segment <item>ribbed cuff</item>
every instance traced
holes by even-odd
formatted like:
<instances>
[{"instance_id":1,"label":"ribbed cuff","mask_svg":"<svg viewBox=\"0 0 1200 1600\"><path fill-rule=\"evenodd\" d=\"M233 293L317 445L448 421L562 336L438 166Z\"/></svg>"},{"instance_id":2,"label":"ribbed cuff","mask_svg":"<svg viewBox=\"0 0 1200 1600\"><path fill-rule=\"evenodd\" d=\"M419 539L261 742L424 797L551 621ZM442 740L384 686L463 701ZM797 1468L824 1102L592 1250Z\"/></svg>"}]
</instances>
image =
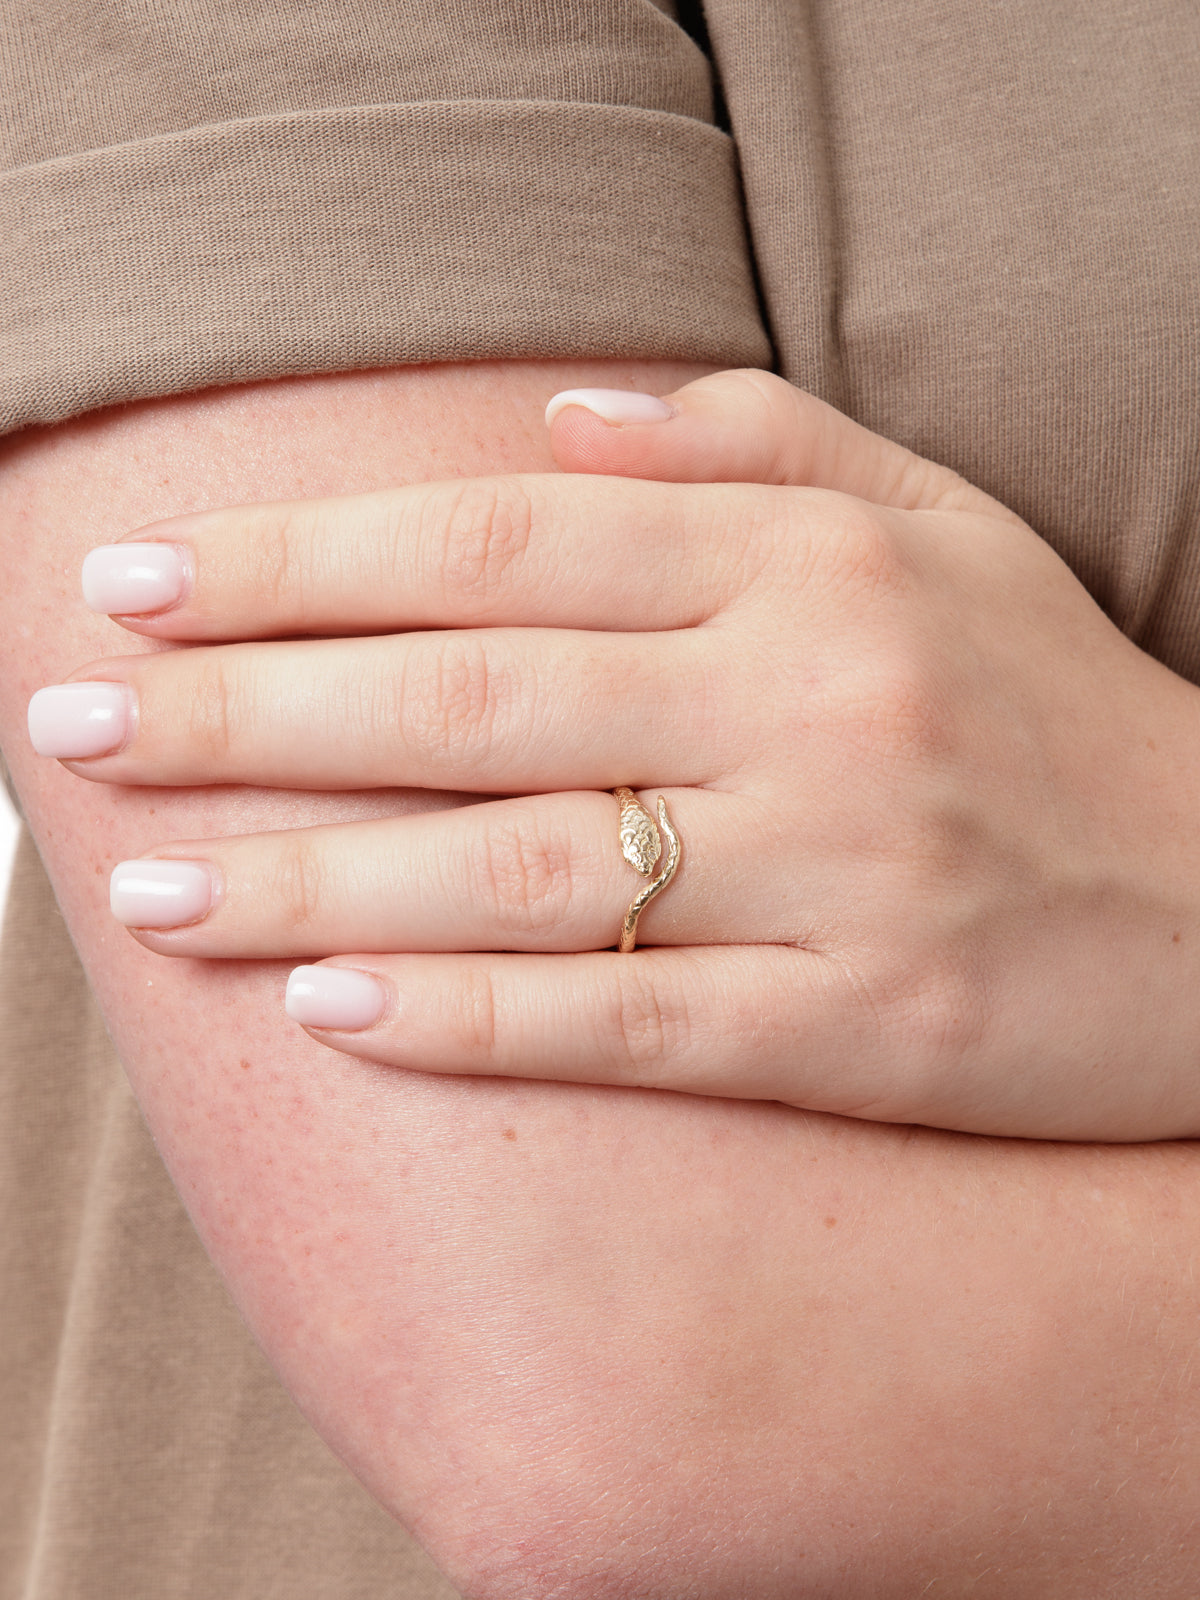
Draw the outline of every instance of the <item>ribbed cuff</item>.
<instances>
[{"instance_id":1,"label":"ribbed cuff","mask_svg":"<svg viewBox=\"0 0 1200 1600\"><path fill-rule=\"evenodd\" d=\"M247 120L205 127L18 169L0 178L0 431L55 421L114 403L272 377L444 360L557 357L679 358L725 365L768 365L772 356L758 316L732 145L726 134L691 118L632 108L550 102L470 101L375 106Z\"/></svg>"}]
</instances>

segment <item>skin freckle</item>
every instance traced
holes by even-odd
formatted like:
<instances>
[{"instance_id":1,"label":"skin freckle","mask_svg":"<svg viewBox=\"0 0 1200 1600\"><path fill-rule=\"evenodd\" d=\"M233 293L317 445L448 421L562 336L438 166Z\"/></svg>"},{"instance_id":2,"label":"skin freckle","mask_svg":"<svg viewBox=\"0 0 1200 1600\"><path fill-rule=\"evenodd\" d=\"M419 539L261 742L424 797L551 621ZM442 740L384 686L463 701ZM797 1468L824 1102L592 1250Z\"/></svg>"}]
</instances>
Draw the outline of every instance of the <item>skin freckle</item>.
<instances>
[{"instance_id":1,"label":"skin freckle","mask_svg":"<svg viewBox=\"0 0 1200 1600\"><path fill-rule=\"evenodd\" d=\"M507 1126L503 1131L503 1136L506 1140L513 1141L517 1140L517 1133L515 1129Z\"/></svg>"},{"instance_id":2,"label":"skin freckle","mask_svg":"<svg viewBox=\"0 0 1200 1600\"><path fill-rule=\"evenodd\" d=\"M832 1216L826 1216L824 1219L824 1223L827 1228L831 1228L836 1226L837 1218Z\"/></svg>"},{"instance_id":3,"label":"skin freckle","mask_svg":"<svg viewBox=\"0 0 1200 1600\"><path fill-rule=\"evenodd\" d=\"M251 1064L248 1059L242 1058L240 1061L240 1068L244 1071L250 1070Z\"/></svg>"}]
</instances>

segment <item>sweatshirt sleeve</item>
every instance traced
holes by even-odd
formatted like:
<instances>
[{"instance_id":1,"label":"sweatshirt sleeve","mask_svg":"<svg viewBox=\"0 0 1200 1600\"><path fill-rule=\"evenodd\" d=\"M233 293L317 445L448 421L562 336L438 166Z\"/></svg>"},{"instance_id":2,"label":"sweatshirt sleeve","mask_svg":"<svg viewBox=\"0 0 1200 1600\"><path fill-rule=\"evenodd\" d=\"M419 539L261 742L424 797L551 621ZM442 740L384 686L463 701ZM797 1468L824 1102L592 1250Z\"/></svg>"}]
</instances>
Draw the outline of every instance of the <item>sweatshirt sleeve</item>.
<instances>
[{"instance_id":1,"label":"sweatshirt sleeve","mask_svg":"<svg viewBox=\"0 0 1200 1600\"><path fill-rule=\"evenodd\" d=\"M115 403L273 377L447 360L556 357L679 358L729 365L769 365L772 354L759 317L732 142L714 123L709 63L684 32L649 0L290 0L102 0L90 6L5 0L0 11L0 97L8 107L0 157L0 431L53 422Z\"/></svg>"}]
</instances>

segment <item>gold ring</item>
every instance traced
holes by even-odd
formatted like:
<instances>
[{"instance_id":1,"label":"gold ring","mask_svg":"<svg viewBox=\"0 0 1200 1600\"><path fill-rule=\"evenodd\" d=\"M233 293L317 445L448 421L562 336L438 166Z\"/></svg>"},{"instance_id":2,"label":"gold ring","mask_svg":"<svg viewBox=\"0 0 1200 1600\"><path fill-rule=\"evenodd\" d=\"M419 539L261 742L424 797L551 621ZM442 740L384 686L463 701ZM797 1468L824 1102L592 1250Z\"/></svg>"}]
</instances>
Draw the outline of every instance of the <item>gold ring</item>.
<instances>
[{"instance_id":1,"label":"gold ring","mask_svg":"<svg viewBox=\"0 0 1200 1600\"><path fill-rule=\"evenodd\" d=\"M623 856L643 876L651 879L633 899L623 921L618 948L623 954L635 949L637 923L642 911L672 880L679 865L682 850L681 841L670 820L664 798L660 795L657 802L658 826L628 787L618 787L612 791L620 807L619 834ZM667 840L666 856L659 865L663 853L662 836Z\"/></svg>"}]
</instances>

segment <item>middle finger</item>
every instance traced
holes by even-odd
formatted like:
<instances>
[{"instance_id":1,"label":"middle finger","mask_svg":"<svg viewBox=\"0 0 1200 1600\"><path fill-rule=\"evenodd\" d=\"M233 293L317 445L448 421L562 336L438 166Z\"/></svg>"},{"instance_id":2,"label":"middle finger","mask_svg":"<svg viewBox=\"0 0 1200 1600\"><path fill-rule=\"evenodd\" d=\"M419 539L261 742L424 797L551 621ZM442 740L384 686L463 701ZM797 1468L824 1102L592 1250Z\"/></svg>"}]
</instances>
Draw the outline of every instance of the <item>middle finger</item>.
<instances>
[{"instance_id":1,"label":"middle finger","mask_svg":"<svg viewBox=\"0 0 1200 1600\"><path fill-rule=\"evenodd\" d=\"M516 628L409 634L378 638L229 646L103 661L69 684L39 691L30 706L30 734L39 753L71 761L78 774L103 782L165 786L228 783L334 790L397 786L502 793L659 784L696 787L734 763L747 731L719 727L709 708L725 697L736 656L720 628L634 635Z\"/></svg>"}]
</instances>

